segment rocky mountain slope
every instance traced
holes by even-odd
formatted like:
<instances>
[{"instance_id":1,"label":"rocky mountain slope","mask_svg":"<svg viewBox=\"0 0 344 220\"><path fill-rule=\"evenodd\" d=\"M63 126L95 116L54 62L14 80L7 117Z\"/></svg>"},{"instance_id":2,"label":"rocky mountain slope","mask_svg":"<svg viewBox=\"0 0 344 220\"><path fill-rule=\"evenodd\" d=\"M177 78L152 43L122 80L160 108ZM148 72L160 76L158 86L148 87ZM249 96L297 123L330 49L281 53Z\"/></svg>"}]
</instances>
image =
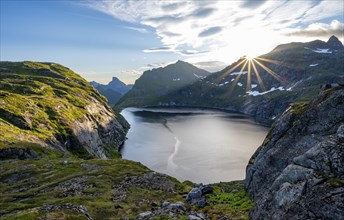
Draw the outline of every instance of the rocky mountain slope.
<instances>
[{"instance_id":1,"label":"rocky mountain slope","mask_svg":"<svg viewBox=\"0 0 344 220\"><path fill-rule=\"evenodd\" d=\"M123 143L129 124L118 114L113 112L106 102L105 98L98 93L88 82L69 69L58 64L33 62L0 62L0 158L35 157L50 150L56 150L64 154L72 153L84 157L108 158L117 154L117 149Z\"/></svg>"},{"instance_id":2,"label":"rocky mountain slope","mask_svg":"<svg viewBox=\"0 0 344 220\"><path fill-rule=\"evenodd\" d=\"M133 87L117 104L117 108L122 108L132 106L137 106L156 105L161 98L187 86L191 85L200 79L202 79L209 75L210 73L204 70L198 68L188 63L181 61L177 61L176 63L166 66L166 67L145 71L139 79L135 83Z\"/></svg>"},{"instance_id":3,"label":"rocky mountain slope","mask_svg":"<svg viewBox=\"0 0 344 220\"><path fill-rule=\"evenodd\" d=\"M344 83L344 46L334 35L326 42L318 40L306 43L291 43L278 46L269 53L256 58L252 60L243 57L221 71L212 74L207 77L200 77L195 83L188 85L162 96L158 96L149 91L138 91L137 96L143 93L142 97L154 95L148 102L143 99L130 102L127 96L120 101L128 105L123 104L118 107L150 105L171 106L196 106L211 107L239 111L255 117L259 122L270 125L273 121L279 115L288 107L290 103L297 102L308 101L320 91L320 86L327 83ZM156 81L152 77L148 83L153 85Z\"/></svg>"},{"instance_id":4,"label":"rocky mountain slope","mask_svg":"<svg viewBox=\"0 0 344 220\"><path fill-rule=\"evenodd\" d=\"M250 160L247 170L245 185L250 195L257 204L251 214L251 219L343 219L344 207L344 87L340 88L325 90L308 104L294 104L284 112L282 116L274 123L264 142Z\"/></svg>"},{"instance_id":5,"label":"rocky mountain slope","mask_svg":"<svg viewBox=\"0 0 344 220\"><path fill-rule=\"evenodd\" d=\"M113 77L111 81L106 85L101 84L94 81L90 82L93 87L97 89L100 93L106 97L110 106L114 106L119 100L122 97L131 89L133 85L127 85L121 81L116 77Z\"/></svg>"}]
</instances>

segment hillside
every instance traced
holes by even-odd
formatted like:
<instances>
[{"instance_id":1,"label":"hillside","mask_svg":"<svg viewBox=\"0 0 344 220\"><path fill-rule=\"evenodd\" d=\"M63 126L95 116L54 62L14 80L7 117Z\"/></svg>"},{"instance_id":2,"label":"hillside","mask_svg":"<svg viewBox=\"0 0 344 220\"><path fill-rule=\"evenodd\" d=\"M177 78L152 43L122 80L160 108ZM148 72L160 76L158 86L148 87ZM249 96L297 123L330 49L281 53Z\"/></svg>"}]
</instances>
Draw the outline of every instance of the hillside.
<instances>
[{"instance_id":1,"label":"hillside","mask_svg":"<svg viewBox=\"0 0 344 220\"><path fill-rule=\"evenodd\" d=\"M137 79L132 89L116 104L118 108L122 108L132 106L137 106L156 105L162 97L179 90L183 88L191 85L200 79L202 79L209 75L210 73L204 70L198 68L188 63L181 61L177 61L176 63L168 65L168 66L146 71L142 75L139 79Z\"/></svg>"},{"instance_id":2,"label":"hillside","mask_svg":"<svg viewBox=\"0 0 344 220\"><path fill-rule=\"evenodd\" d=\"M251 219L343 219L344 207L344 94L344 87L334 89L327 89L308 104L294 104L277 119L263 143L252 157L247 167L245 186L257 205L251 213Z\"/></svg>"},{"instance_id":3,"label":"hillside","mask_svg":"<svg viewBox=\"0 0 344 220\"><path fill-rule=\"evenodd\" d=\"M0 208L0 218L8 220L19 219L146 219L214 219L218 218L247 219L252 203L244 189L243 181L206 185L196 185L188 181L181 183L171 177L151 171L139 163L121 159L117 153L118 147L124 140L128 125L124 119L107 105L106 100L87 82L69 69L58 64L33 62L0 62ZM104 160L99 159L112 158Z\"/></svg>"},{"instance_id":4,"label":"hillside","mask_svg":"<svg viewBox=\"0 0 344 220\"><path fill-rule=\"evenodd\" d=\"M106 97L110 106L114 106L120 99L122 97L131 89L133 85L127 85L114 76L111 81L106 85L98 83L94 81L90 82L91 85L99 91L99 93L100 93Z\"/></svg>"},{"instance_id":5,"label":"hillside","mask_svg":"<svg viewBox=\"0 0 344 220\"><path fill-rule=\"evenodd\" d=\"M41 153L57 152L64 154L72 153L81 157L90 157L105 158L117 155L117 150L124 140L129 124L118 114L113 112L106 102L105 98L98 93L88 82L69 69L58 64L33 62L0 62L0 134L0 158L39 157Z\"/></svg>"},{"instance_id":6,"label":"hillside","mask_svg":"<svg viewBox=\"0 0 344 220\"><path fill-rule=\"evenodd\" d=\"M318 40L306 43L292 43L278 46L269 53L256 58L252 60L243 57L221 71L212 74L205 78L200 78L194 83L186 86L162 96L157 96L151 91L146 91L138 92L137 97L140 93L144 97L151 95L152 97L149 102L144 99L132 101L131 106L153 105L168 106L197 106L218 108L239 111L255 117L258 122L270 125L291 103L308 101L316 95L320 90L320 86L327 83L344 83L344 48L341 42L334 35L326 42ZM130 99L126 96L120 101L123 103L129 103ZM150 84L154 85L155 81L151 79ZM124 107L127 105L118 105Z\"/></svg>"}]
</instances>

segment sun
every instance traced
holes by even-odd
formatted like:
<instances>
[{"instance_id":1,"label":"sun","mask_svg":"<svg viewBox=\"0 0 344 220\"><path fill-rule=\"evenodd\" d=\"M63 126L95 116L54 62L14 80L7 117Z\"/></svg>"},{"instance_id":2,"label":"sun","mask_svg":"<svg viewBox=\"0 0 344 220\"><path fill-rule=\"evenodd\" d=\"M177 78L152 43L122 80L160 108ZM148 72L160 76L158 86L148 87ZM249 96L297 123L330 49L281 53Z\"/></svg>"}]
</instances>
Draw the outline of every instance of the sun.
<instances>
[{"instance_id":1,"label":"sun","mask_svg":"<svg viewBox=\"0 0 344 220\"><path fill-rule=\"evenodd\" d=\"M257 55L253 53L247 53L245 56L246 59L250 61L252 61L255 57L256 59Z\"/></svg>"}]
</instances>

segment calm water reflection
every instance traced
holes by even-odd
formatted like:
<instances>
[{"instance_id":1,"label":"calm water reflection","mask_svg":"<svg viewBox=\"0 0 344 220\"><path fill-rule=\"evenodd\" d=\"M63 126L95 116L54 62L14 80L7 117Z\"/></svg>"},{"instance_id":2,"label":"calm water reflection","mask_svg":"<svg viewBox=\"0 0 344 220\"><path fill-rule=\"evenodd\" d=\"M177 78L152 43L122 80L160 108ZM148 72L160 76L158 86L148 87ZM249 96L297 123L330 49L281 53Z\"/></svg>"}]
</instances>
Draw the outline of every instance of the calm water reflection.
<instances>
[{"instance_id":1,"label":"calm water reflection","mask_svg":"<svg viewBox=\"0 0 344 220\"><path fill-rule=\"evenodd\" d=\"M257 148L263 141L268 129L264 127L254 124L251 120L242 115L213 110L189 109L154 109L126 108L121 113L127 120L131 126L127 136L128 138L121 152L124 158L140 162L153 170L170 175L180 180L189 180L196 182L209 183L242 179L245 177L245 170L248 160Z\"/></svg>"}]
</instances>

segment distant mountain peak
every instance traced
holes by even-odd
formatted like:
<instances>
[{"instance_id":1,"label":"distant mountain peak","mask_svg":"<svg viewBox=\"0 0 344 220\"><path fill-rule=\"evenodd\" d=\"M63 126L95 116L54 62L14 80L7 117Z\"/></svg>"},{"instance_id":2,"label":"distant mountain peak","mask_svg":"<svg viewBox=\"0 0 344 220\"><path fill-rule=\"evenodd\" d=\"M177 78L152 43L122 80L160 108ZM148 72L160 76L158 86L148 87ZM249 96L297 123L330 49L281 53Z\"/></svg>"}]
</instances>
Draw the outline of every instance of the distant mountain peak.
<instances>
[{"instance_id":1,"label":"distant mountain peak","mask_svg":"<svg viewBox=\"0 0 344 220\"><path fill-rule=\"evenodd\" d=\"M191 64L181 60L179 60L174 64L177 65L193 65ZM172 65L173 65L173 64L172 63Z\"/></svg>"},{"instance_id":2,"label":"distant mountain peak","mask_svg":"<svg viewBox=\"0 0 344 220\"><path fill-rule=\"evenodd\" d=\"M332 35L327 42L327 43L331 48L336 49L340 49L344 48L343 44L342 44L336 36Z\"/></svg>"},{"instance_id":3,"label":"distant mountain peak","mask_svg":"<svg viewBox=\"0 0 344 220\"><path fill-rule=\"evenodd\" d=\"M111 80L108 84L108 86L113 87L113 89L120 87L124 87L127 85L124 83L116 77L112 77L112 82Z\"/></svg>"}]
</instances>

